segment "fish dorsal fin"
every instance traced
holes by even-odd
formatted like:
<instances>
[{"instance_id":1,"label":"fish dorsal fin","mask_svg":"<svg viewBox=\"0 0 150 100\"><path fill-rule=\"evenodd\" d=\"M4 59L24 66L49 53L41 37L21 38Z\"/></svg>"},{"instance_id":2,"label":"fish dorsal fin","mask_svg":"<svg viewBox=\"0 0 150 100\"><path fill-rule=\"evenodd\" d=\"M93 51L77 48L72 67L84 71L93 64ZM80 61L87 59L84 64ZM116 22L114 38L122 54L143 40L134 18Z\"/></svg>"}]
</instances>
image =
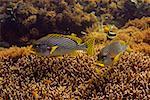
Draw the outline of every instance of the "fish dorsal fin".
<instances>
[{"instance_id":1,"label":"fish dorsal fin","mask_svg":"<svg viewBox=\"0 0 150 100\"><path fill-rule=\"evenodd\" d=\"M50 38L51 37L61 37L68 38L74 41L78 44L81 44L82 43L82 39L80 39L80 38L76 36L77 35L72 33L71 35L67 35L57 34L49 34L46 36L40 39L39 42L43 40L46 40Z\"/></svg>"},{"instance_id":2,"label":"fish dorsal fin","mask_svg":"<svg viewBox=\"0 0 150 100\"><path fill-rule=\"evenodd\" d=\"M109 44L113 43L114 42L119 42L120 44L124 46L128 44L124 41L122 40L112 40Z\"/></svg>"},{"instance_id":3,"label":"fish dorsal fin","mask_svg":"<svg viewBox=\"0 0 150 100\"><path fill-rule=\"evenodd\" d=\"M78 38L75 34L70 34L72 35L66 35L65 37L69 38L76 42L77 44L81 44L82 43L82 39Z\"/></svg>"},{"instance_id":4,"label":"fish dorsal fin","mask_svg":"<svg viewBox=\"0 0 150 100\"><path fill-rule=\"evenodd\" d=\"M63 35L61 34L49 34L46 36L51 37L61 37Z\"/></svg>"},{"instance_id":5,"label":"fish dorsal fin","mask_svg":"<svg viewBox=\"0 0 150 100\"><path fill-rule=\"evenodd\" d=\"M77 35L72 33L71 35L67 35L57 34L48 34L48 37L63 37L68 38L74 41L78 44L81 44L82 43L82 39L80 39L80 38L76 36Z\"/></svg>"}]
</instances>

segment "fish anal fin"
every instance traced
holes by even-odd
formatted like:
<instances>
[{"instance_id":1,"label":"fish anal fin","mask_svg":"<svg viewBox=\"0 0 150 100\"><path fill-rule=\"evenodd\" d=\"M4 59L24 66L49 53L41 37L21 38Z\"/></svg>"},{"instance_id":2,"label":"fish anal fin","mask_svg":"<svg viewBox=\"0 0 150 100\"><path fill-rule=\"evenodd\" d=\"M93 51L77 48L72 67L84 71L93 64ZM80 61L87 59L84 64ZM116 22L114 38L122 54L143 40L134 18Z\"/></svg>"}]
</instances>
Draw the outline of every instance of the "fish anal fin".
<instances>
[{"instance_id":1,"label":"fish anal fin","mask_svg":"<svg viewBox=\"0 0 150 100\"><path fill-rule=\"evenodd\" d=\"M106 66L105 65L99 62L95 62L95 65L102 67Z\"/></svg>"},{"instance_id":2,"label":"fish anal fin","mask_svg":"<svg viewBox=\"0 0 150 100\"><path fill-rule=\"evenodd\" d=\"M83 50L76 50L70 53L72 54L69 55L73 56L77 56L85 52L81 51Z\"/></svg>"}]
</instances>

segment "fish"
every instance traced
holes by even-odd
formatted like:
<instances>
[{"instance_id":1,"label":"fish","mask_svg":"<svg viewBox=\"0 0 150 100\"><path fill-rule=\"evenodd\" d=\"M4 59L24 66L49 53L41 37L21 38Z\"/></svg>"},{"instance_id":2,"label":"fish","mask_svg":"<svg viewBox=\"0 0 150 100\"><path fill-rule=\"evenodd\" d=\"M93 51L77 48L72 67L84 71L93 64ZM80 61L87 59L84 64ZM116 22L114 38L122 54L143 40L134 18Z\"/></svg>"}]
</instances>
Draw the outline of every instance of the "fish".
<instances>
[{"instance_id":1,"label":"fish","mask_svg":"<svg viewBox=\"0 0 150 100\"><path fill-rule=\"evenodd\" d=\"M107 33L107 38L108 40L112 40L116 37L116 33L115 32L111 32L111 31Z\"/></svg>"},{"instance_id":2,"label":"fish","mask_svg":"<svg viewBox=\"0 0 150 100\"><path fill-rule=\"evenodd\" d=\"M89 55L93 55L94 51L94 39L91 39L87 41L84 43L81 42L83 41L79 38L75 36L77 35L71 34L73 35L66 35L54 34L50 34L48 35L43 37L39 39L33 43L33 48L37 54L44 56L61 56L67 54L71 54L76 51L78 50L87 51L87 52Z\"/></svg>"},{"instance_id":3,"label":"fish","mask_svg":"<svg viewBox=\"0 0 150 100\"><path fill-rule=\"evenodd\" d=\"M127 50L128 46L124 41L120 40L115 40L113 41L109 44L107 45L103 48L102 48L101 52L97 55L98 59L98 60L100 63L106 65L104 66L111 65L113 63L117 62L118 61L120 56L123 52Z\"/></svg>"},{"instance_id":4,"label":"fish","mask_svg":"<svg viewBox=\"0 0 150 100\"><path fill-rule=\"evenodd\" d=\"M10 17L5 14L0 14L0 23L6 22L5 21L6 19Z\"/></svg>"},{"instance_id":5,"label":"fish","mask_svg":"<svg viewBox=\"0 0 150 100\"><path fill-rule=\"evenodd\" d=\"M137 5L138 4L138 0L130 0L131 2Z\"/></svg>"},{"instance_id":6,"label":"fish","mask_svg":"<svg viewBox=\"0 0 150 100\"><path fill-rule=\"evenodd\" d=\"M2 41L0 41L0 47L7 48L11 47L10 46L10 44L6 42Z\"/></svg>"},{"instance_id":7,"label":"fish","mask_svg":"<svg viewBox=\"0 0 150 100\"><path fill-rule=\"evenodd\" d=\"M0 51L10 47L10 44L6 42L2 41L0 41Z\"/></svg>"},{"instance_id":8,"label":"fish","mask_svg":"<svg viewBox=\"0 0 150 100\"><path fill-rule=\"evenodd\" d=\"M116 32L113 32L113 30L114 26L112 25L108 25L104 26L103 30L105 31L103 32L107 34L107 39L109 40L113 40L116 36Z\"/></svg>"}]
</instances>

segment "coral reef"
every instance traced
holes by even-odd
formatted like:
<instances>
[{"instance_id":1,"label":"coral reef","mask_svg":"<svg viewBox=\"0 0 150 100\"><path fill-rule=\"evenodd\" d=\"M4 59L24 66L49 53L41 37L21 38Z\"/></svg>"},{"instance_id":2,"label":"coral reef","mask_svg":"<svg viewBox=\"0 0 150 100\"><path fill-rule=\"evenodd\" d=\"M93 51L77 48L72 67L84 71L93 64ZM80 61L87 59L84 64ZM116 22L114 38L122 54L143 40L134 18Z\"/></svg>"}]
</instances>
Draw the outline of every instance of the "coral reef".
<instances>
[{"instance_id":1,"label":"coral reef","mask_svg":"<svg viewBox=\"0 0 150 100\"><path fill-rule=\"evenodd\" d=\"M77 0L11 0L0 0L0 99L5 100L40 99L52 100L63 99L78 99L103 100L112 99L116 100L125 99L131 99L150 100L150 4L149 0ZM84 41L84 42L91 38L95 38L95 52L94 56L89 56L82 52L80 52L74 56L69 55L65 55L61 57L47 57L36 54L30 45L35 40L48 34L54 34L52 33L67 34L74 33ZM117 26L110 30L116 33L114 40L124 40L131 49L131 52L125 52L121 55L119 60L111 65L102 67L97 64L97 55L101 50L105 46L112 41L107 39L108 34L104 32L104 26L111 25Z\"/></svg>"},{"instance_id":2,"label":"coral reef","mask_svg":"<svg viewBox=\"0 0 150 100\"><path fill-rule=\"evenodd\" d=\"M13 1L2 0L0 3L2 6L0 10L0 15L1 15L0 19L2 22L0 26L1 26L1 36L3 41L7 41L10 45L17 45L19 46L26 45L34 39L40 38L41 37L50 33L57 33L68 34L75 33L79 36L82 36L81 31L85 31L85 29L91 26L95 23L110 24L114 24L119 27L123 26L128 20L132 20L136 18L142 18L143 16L148 17L150 13L150 3L145 0L146 1L136 0L122 0L118 1L114 0L64 0L29 0L31 1L25 0L11 0Z\"/></svg>"},{"instance_id":3,"label":"coral reef","mask_svg":"<svg viewBox=\"0 0 150 100\"><path fill-rule=\"evenodd\" d=\"M150 76L150 56L146 55L142 53L136 52L130 52L132 53L125 52L122 56L120 60L115 64L112 66L110 66L107 68L102 69L105 70L104 76L107 81L105 85L105 92L106 97L113 99L150 99L150 90L149 92L150 86L149 88L150 79L149 74Z\"/></svg>"},{"instance_id":4,"label":"coral reef","mask_svg":"<svg viewBox=\"0 0 150 100\"><path fill-rule=\"evenodd\" d=\"M127 28L133 26L141 30L144 30L150 28L150 17L142 17L144 18L132 20L126 23L124 27L125 28Z\"/></svg>"},{"instance_id":5,"label":"coral reef","mask_svg":"<svg viewBox=\"0 0 150 100\"><path fill-rule=\"evenodd\" d=\"M7 3L7 6L3 8L5 9L2 14L6 14L5 15L3 19L3 23L1 23L1 29L2 35L1 35L3 39L11 44L20 45L24 45L32 39L36 39L41 37L50 33L57 33L68 34L75 33L79 35L82 30L85 30L85 28L90 26L94 23L97 22L97 18L94 14L90 13L87 13L82 10L83 9L81 5L77 3L73 3L62 0L57 1L55 0L43 0L45 1L37 0L31 0L30 2L26 1L20 1L16 3ZM11 9L11 15L9 14L7 10L8 8ZM25 40L21 38L26 38L26 42ZM11 19L14 18L14 20Z\"/></svg>"},{"instance_id":6,"label":"coral reef","mask_svg":"<svg viewBox=\"0 0 150 100\"><path fill-rule=\"evenodd\" d=\"M2 48L0 51L0 60L7 58L14 58L19 57L17 58L25 56L32 54L34 54L34 51L32 51L32 46L27 46L29 47L20 47L22 48L16 47L12 47L8 49Z\"/></svg>"},{"instance_id":7,"label":"coral reef","mask_svg":"<svg viewBox=\"0 0 150 100\"><path fill-rule=\"evenodd\" d=\"M134 99L138 98L143 99L148 99L150 93L149 89L150 71L150 57L142 53L136 52L130 52L132 53L125 52L122 56L120 60L111 66L104 67L100 67L95 64L96 59L88 56L84 54L80 54L74 57L68 56L67 55L61 58L59 57L45 57L39 56L32 54L25 54L22 56L18 57L18 55L11 56L7 56L0 61L0 82L1 86L0 91L0 95L1 99L42 99L111 99L124 99L122 98ZM19 53L23 53L21 48L17 48ZM8 51L13 51L12 48ZM30 48L26 48L27 50Z\"/></svg>"},{"instance_id":8,"label":"coral reef","mask_svg":"<svg viewBox=\"0 0 150 100\"><path fill-rule=\"evenodd\" d=\"M150 54L150 39L149 41L150 33L150 27L149 18L143 18L140 20L136 19L132 21L130 21L121 29L117 31L117 38L115 39L120 39L126 41L129 45L130 47L136 51L144 52L148 54Z\"/></svg>"},{"instance_id":9,"label":"coral reef","mask_svg":"<svg viewBox=\"0 0 150 100\"><path fill-rule=\"evenodd\" d=\"M92 66L93 66L94 59L85 55L80 55L76 57L72 57L66 56L62 58L54 58L42 57L34 55L28 55L21 57L18 58L16 54L16 57L10 58L12 57L5 57L5 59L1 60L0 65L0 70L1 68L0 75L0 83L2 87L0 91L1 98L5 99L9 98L10 99L32 99L36 98L41 99L69 99L78 98L86 99L90 98L94 96L99 83L97 83L99 78L98 77L94 71ZM11 48L10 51L12 51Z\"/></svg>"}]
</instances>

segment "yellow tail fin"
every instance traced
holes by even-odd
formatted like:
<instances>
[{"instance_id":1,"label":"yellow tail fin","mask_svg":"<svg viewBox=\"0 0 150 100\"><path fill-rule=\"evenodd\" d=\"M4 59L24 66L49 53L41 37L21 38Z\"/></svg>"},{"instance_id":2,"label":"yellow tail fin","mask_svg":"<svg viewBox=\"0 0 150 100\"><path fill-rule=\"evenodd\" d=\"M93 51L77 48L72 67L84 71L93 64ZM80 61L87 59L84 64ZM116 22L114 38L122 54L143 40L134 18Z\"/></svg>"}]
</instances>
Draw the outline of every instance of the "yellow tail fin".
<instances>
[{"instance_id":1,"label":"yellow tail fin","mask_svg":"<svg viewBox=\"0 0 150 100\"><path fill-rule=\"evenodd\" d=\"M86 42L85 43L87 46L87 51L88 55L92 55L90 56L94 55L95 51L94 50L95 39L93 38L90 39Z\"/></svg>"}]
</instances>

